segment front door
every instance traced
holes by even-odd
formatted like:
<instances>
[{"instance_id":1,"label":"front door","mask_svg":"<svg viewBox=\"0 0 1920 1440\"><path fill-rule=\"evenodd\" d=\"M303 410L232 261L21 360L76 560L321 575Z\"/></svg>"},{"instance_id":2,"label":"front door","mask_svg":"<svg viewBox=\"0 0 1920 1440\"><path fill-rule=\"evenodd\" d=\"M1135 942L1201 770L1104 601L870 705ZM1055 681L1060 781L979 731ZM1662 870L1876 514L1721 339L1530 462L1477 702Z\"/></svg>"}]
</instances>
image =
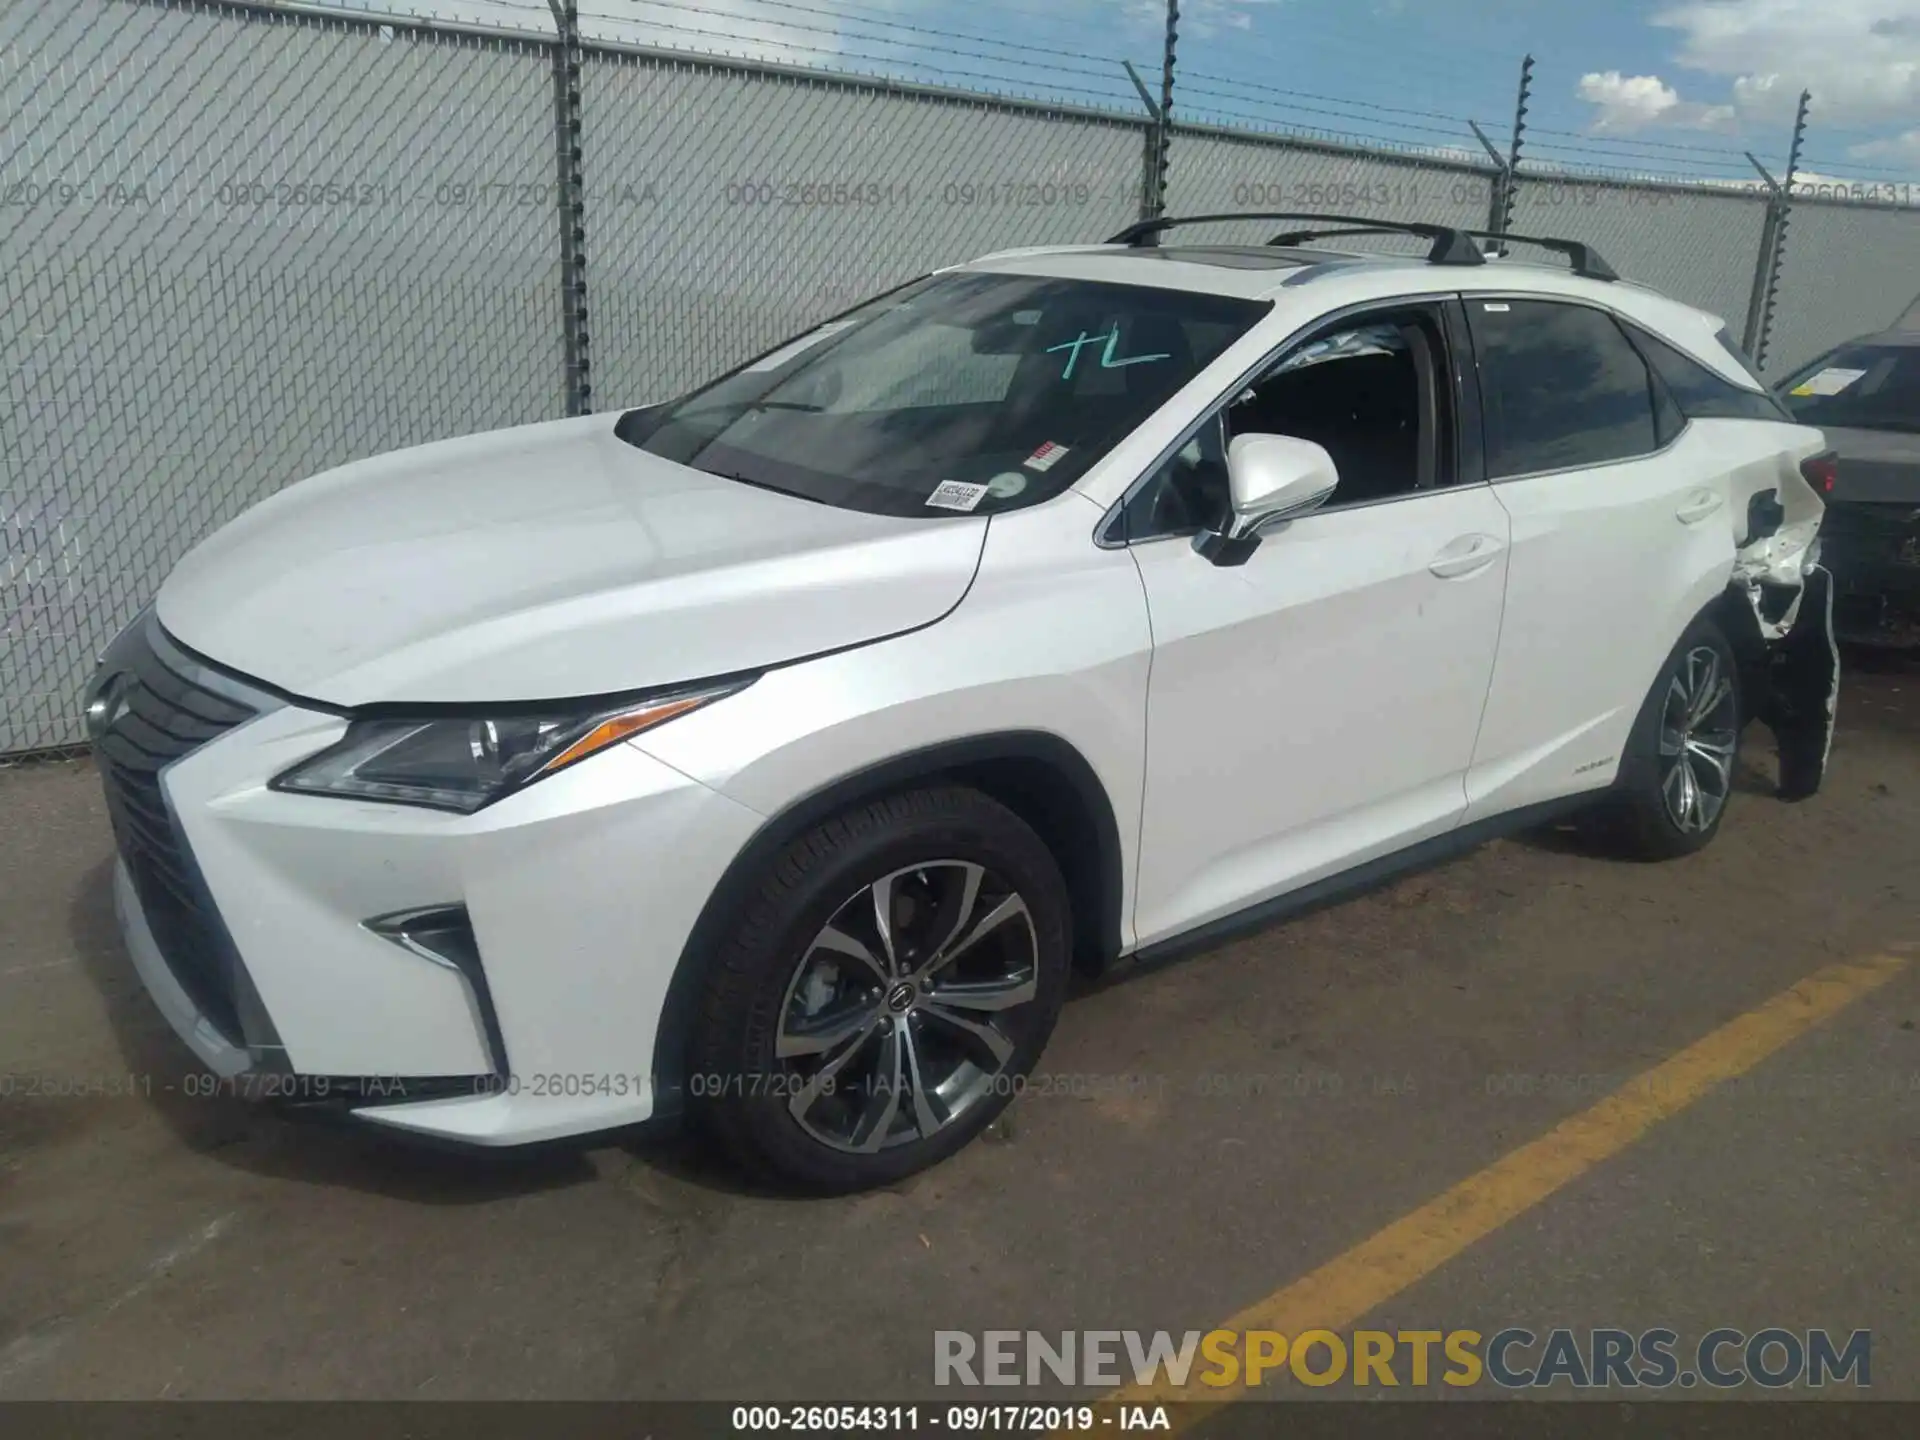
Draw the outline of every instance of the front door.
<instances>
[{"instance_id":1,"label":"front door","mask_svg":"<svg viewBox=\"0 0 1920 1440\"><path fill-rule=\"evenodd\" d=\"M1508 537L1507 513L1479 477L1464 474L1454 442L1452 366L1437 308L1418 304L1342 318L1290 351L1178 454L1155 481L1180 493L1174 500L1138 497L1139 531L1160 523L1176 533L1134 544L1155 638L1148 702L1145 804L1136 922L1143 946L1453 828L1466 808L1464 782L1490 681L1501 623ZM1214 566L1178 532L1219 523L1225 498L1225 447L1237 433L1290 433L1325 446L1341 477L1326 507L1267 534L1244 565Z\"/></svg>"}]
</instances>

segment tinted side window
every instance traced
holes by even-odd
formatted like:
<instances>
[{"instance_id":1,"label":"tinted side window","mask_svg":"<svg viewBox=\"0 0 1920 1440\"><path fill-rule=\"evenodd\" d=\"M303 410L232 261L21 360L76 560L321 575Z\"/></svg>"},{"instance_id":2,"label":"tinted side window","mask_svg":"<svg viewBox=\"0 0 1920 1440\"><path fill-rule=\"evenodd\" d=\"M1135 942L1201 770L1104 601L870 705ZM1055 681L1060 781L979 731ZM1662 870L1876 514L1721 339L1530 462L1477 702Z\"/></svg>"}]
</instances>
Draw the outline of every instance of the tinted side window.
<instances>
[{"instance_id":1,"label":"tinted side window","mask_svg":"<svg viewBox=\"0 0 1920 1440\"><path fill-rule=\"evenodd\" d=\"M1432 309L1423 307L1338 320L1298 343L1205 423L1129 499L1118 538L1133 542L1169 535L1225 529L1231 509L1227 456L1230 440L1246 433L1287 435L1314 441L1330 452L1340 479L1326 510L1400 497L1458 483L1450 357L1443 327Z\"/></svg>"},{"instance_id":2,"label":"tinted side window","mask_svg":"<svg viewBox=\"0 0 1920 1440\"><path fill-rule=\"evenodd\" d=\"M1656 420L1656 438L1659 445L1663 447L1673 442L1684 430L1690 417L1682 411L1671 390L1655 372L1652 382L1652 389Z\"/></svg>"},{"instance_id":3,"label":"tinted side window","mask_svg":"<svg viewBox=\"0 0 1920 1440\"><path fill-rule=\"evenodd\" d=\"M1481 374L1491 477L1498 479L1556 469L1599 464L1650 453L1659 448L1648 368L1611 318L1602 312L1578 306L1538 301L1471 301L1467 303Z\"/></svg>"},{"instance_id":4,"label":"tinted side window","mask_svg":"<svg viewBox=\"0 0 1920 1440\"><path fill-rule=\"evenodd\" d=\"M1258 432L1309 439L1325 448L1335 462L1340 481L1327 508L1377 501L1453 484L1454 454L1450 375L1442 329L1432 312L1420 310L1347 320L1296 349L1234 401L1225 412L1230 437Z\"/></svg>"},{"instance_id":5,"label":"tinted side window","mask_svg":"<svg viewBox=\"0 0 1920 1440\"><path fill-rule=\"evenodd\" d=\"M1746 390L1719 376L1678 349L1646 331L1633 327L1629 332L1637 347L1656 371L1688 419L1739 418L1782 421L1790 418L1770 393Z\"/></svg>"}]
</instances>

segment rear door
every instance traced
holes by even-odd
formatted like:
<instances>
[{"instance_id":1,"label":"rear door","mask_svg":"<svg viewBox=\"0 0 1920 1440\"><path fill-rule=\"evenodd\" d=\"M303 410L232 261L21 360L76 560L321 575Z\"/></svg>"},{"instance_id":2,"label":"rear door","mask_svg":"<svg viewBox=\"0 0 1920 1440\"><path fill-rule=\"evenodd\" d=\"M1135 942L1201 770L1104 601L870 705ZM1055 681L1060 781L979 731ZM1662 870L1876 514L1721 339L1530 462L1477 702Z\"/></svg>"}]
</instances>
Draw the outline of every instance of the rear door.
<instances>
[{"instance_id":1,"label":"rear door","mask_svg":"<svg viewBox=\"0 0 1920 1440\"><path fill-rule=\"evenodd\" d=\"M1505 615L1485 717L1467 779L1468 821L1601 787L1613 780L1630 727L1661 665L1686 625L1725 585L1733 562L1735 518L1729 515L1727 461L1704 426L1690 426L1609 311L1571 301L1475 296L1466 299L1484 404L1489 475L1512 524Z\"/></svg>"}]
</instances>

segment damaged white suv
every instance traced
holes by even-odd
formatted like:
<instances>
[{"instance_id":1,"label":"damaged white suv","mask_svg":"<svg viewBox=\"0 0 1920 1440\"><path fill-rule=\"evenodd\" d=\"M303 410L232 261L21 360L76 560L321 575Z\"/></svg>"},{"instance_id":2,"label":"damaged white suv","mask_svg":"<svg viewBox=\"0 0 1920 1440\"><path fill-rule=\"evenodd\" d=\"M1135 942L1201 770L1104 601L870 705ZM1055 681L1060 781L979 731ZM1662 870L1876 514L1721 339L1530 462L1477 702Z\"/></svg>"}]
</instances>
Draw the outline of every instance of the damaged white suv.
<instances>
[{"instance_id":1,"label":"damaged white suv","mask_svg":"<svg viewBox=\"0 0 1920 1440\"><path fill-rule=\"evenodd\" d=\"M888 1182L958 1150L1017 1093L1055 1026L1071 970L1164 955L1507 829L1586 809L1641 856L1684 855L1721 825L1745 722L1770 722L1787 795L1811 793L1825 765L1836 671L1815 544L1831 463L1746 369L1714 318L1616 278L1589 249L1557 241L1571 268L1490 258L1462 231L1359 221L1431 244L1424 258L1336 253L1320 245L1346 221L1280 216L1297 225L1263 244L1162 245L1163 220L1094 246L1001 254L911 283L670 404L453 440L358 463L288 488L201 544L106 655L87 707L121 852L116 891L128 948L154 999L205 1064L260 1094L337 1108L391 1129L492 1146L548 1140L687 1113L744 1163L828 1190Z\"/></svg>"}]
</instances>

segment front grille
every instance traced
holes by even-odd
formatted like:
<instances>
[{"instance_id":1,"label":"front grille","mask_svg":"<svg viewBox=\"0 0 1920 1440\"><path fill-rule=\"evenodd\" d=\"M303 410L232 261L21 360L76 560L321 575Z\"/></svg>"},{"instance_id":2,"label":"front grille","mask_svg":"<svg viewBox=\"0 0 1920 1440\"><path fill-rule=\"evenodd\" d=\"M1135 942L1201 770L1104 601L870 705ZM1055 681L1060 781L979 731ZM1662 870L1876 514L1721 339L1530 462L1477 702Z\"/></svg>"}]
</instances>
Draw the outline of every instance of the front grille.
<instances>
[{"instance_id":1,"label":"front grille","mask_svg":"<svg viewBox=\"0 0 1920 1440\"><path fill-rule=\"evenodd\" d=\"M232 1045L244 1045L236 955L163 791L160 777L164 768L259 713L264 697L177 649L150 614L124 632L107 653L93 691L90 723L117 844L160 952L187 995Z\"/></svg>"}]
</instances>

